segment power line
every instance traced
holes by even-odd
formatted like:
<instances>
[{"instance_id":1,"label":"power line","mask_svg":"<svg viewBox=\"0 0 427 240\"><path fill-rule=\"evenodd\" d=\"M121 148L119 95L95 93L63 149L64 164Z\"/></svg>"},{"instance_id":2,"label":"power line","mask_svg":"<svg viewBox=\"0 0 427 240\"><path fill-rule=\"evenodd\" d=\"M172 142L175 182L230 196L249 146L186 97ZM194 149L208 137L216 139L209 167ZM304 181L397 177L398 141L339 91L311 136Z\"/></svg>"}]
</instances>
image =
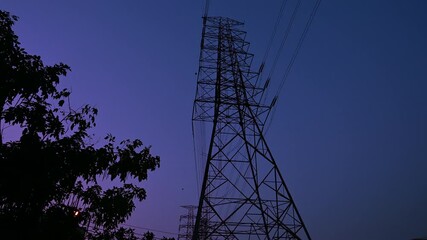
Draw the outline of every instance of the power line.
<instances>
[{"instance_id":1,"label":"power line","mask_svg":"<svg viewBox=\"0 0 427 240\"><path fill-rule=\"evenodd\" d=\"M287 78L295 60L304 41L308 31L314 19L314 17L321 2L321 0L317 0L315 5L310 15L308 22L307 22L305 27L303 33L300 38L297 46L293 54L290 62L287 67L286 71L283 77L280 85L276 95L277 97Z\"/></svg>"},{"instance_id":2,"label":"power line","mask_svg":"<svg viewBox=\"0 0 427 240\"><path fill-rule=\"evenodd\" d=\"M272 68L268 76L268 79L272 79L271 78L275 70L280 56L284 46L287 41L289 34L291 30L296 16L299 9L300 3L301 5L301 0L298 0L297 4L296 4L294 9L290 20L287 26L283 37L280 45L279 50L278 50L273 63Z\"/></svg>"},{"instance_id":3,"label":"power line","mask_svg":"<svg viewBox=\"0 0 427 240\"><path fill-rule=\"evenodd\" d=\"M267 48L263 58L261 66L262 64L262 67L265 63L271 49L272 44L277 32L278 27L283 15L284 10L287 2L287 0L283 1L277 17L273 31L269 41L267 45Z\"/></svg>"},{"instance_id":4,"label":"power line","mask_svg":"<svg viewBox=\"0 0 427 240\"><path fill-rule=\"evenodd\" d=\"M197 187L196 191L197 193L200 188L199 173L199 167L197 155L196 144L194 129L194 124L192 124L192 131L193 147L193 151L195 163L196 179Z\"/></svg>"},{"instance_id":5,"label":"power line","mask_svg":"<svg viewBox=\"0 0 427 240\"><path fill-rule=\"evenodd\" d=\"M317 0L310 14L310 16L306 24L302 34L299 39L297 46L294 51L290 61L288 64L277 91L273 99L272 104L273 109L271 118L266 129L267 132L271 124L273 118L276 111L276 109L274 106L277 102L280 93L289 75L291 69L294 63L304 41L308 31L313 21L321 2L321 0Z\"/></svg>"},{"instance_id":6,"label":"power line","mask_svg":"<svg viewBox=\"0 0 427 240\"><path fill-rule=\"evenodd\" d=\"M267 78L267 82L269 82L271 80L272 76L275 71L276 67L282 52L286 42L289 36L291 30L294 23L295 18L299 9L300 3L301 5L301 0L298 0L297 4L296 4L291 17L286 28L285 32L278 50L276 54L269 74ZM261 97L265 99L263 100L262 98L261 101L263 101L267 98L268 92L266 92L266 94Z\"/></svg>"}]
</instances>

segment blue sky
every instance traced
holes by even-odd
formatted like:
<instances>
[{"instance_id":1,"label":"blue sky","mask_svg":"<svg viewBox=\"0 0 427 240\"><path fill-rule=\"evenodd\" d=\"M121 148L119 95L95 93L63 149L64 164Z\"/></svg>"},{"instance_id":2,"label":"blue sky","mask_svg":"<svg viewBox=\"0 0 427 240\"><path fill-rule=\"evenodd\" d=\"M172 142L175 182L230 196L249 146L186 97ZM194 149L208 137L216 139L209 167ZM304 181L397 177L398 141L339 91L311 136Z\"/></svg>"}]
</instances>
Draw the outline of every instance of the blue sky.
<instances>
[{"instance_id":1,"label":"blue sky","mask_svg":"<svg viewBox=\"0 0 427 240\"><path fill-rule=\"evenodd\" d=\"M383 239L396 240L427 236L427 80L427 1L353 1L323 0L297 59L281 93L267 139L303 218L313 239ZM141 138L146 145L152 145L152 152L161 156L161 168L151 174L144 185L148 192L147 200L139 204L128 224L174 233L178 232L179 215L186 212L178 206L198 203L191 131L192 104L194 99L201 33L203 1L190 0L68 1L21 1L3 0L0 7L20 17L15 29L28 53L41 55L46 64L63 62L71 66L72 71L64 81L64 86L72 89L72 104L77 107L88 102L100 109L95 132L101 141L107 132L116 135L118 139ZM235 18L244 22L248 40L255 55L255 70L264 54L281 1L211 0L210 14ZM305 1L290 43L296 40L310 11L312 1ZM285 68L283 64L278 66L270 91L274 94ZM284 62L290 56L285 51L282 57Z\"/></svg>"}]
</instances>

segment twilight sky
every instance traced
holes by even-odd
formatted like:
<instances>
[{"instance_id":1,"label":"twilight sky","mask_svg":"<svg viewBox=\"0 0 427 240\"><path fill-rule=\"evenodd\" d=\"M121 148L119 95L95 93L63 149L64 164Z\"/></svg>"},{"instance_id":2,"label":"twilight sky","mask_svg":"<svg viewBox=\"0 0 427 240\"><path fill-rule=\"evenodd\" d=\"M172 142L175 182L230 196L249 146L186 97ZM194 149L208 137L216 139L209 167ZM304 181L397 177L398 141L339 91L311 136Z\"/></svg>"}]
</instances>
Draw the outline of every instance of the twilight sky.
<instances>
[{"instance_id":1,"label":"twilight sky","mask_svg":"<svg viewBox=\"0 0 427 240\"><path fill-rule=\"evenodd\" d=\"M394 1L355 1L323 0L293 68L282 91L271 126L267 134L267 140L312 238L317 240L366 239L408 240L417 237L427 237L427 13L427 0ZM197 0L54 1L2 0L0 8L20 17L15 29L28 53L41 55L47 65L62 62L71 66L72 71L62 85L72 89L72 104L76 107L88 103L98 107L100 111L95 132L101 141L107 132L116 135L118 139L141 138L146 145L152 145L152 152L161 156L161 168L152 173L144 185L148 192L147 200L139 204L128 224L173 233L178 233L179 215L186 213L178 206L198 203L191 130L192 103L194 99L201 33L203 1ZM254 70L263 57L281 4L281 0L211 0L210 15L228 16L244 22L248 40L255 55ZM309 7L314 1L303 1L303 7L289 41L297 39L310 11ZM273 96L284 71L285 64L278 64L270 91ZM172 236L176 235L153 231L159 235ZM283 32L286 25L280 25L279 32ZM286 62L286 50L282 57Z\"/></svg>"}]
</instances>

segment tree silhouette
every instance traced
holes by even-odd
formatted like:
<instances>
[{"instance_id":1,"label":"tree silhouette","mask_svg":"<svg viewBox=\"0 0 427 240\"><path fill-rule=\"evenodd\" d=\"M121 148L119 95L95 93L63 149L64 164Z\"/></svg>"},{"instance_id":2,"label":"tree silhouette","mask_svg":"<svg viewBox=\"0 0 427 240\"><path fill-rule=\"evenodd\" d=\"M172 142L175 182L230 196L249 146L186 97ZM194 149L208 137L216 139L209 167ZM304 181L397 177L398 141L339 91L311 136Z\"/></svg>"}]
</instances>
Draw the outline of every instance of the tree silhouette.
<instances>
[{"instance_id":1,"label":"tree silhouette","mask_svg":"<svg viewBox=\"0 0 427 240\"><path fill-rule=\"evenodd\" d=\"M61 77L65 76L71 69L66 65L61 63L46 67L39 56L28 54L21 46L12 28L18 18L5 11L0 11L0 190L0 228L2 236L11 236L15 239L137 239L132 229L121 227L121 223L127 219L135 208L134 201L146 199L146 191L135 184L147 179L147 173L159 167L159 157L151 155L149 147L145 147L140 140L127 140L117 143L112 134L105 137L105 145L98 147L91 143L88 130L95 126L96 109L88 105L82 107L77 110L71 109L69 102L70 90L60 89L58 85ZM18 141L3 141L3 130L11 125L23 131ZM115 187L105 188L98 183L103 179L114 181Z\"/></svg>"}]
</instances>

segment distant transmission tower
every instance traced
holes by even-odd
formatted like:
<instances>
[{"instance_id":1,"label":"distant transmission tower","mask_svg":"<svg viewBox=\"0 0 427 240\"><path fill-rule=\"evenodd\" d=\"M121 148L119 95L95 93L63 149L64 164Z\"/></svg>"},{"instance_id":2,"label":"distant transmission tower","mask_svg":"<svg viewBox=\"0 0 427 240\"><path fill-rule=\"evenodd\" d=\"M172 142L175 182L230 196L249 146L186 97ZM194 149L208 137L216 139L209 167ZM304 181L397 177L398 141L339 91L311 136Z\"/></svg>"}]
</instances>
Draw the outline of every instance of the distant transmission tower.
<instances>
[{"instance_id":1,"label":"distant transmission tower","mask_svg":"<svg viewBox=\"0 0 427 240\"><path fill-rule=\"evenodd\" d=\"M204 17L196 96L193 111L193 126L197 158L203 158L199 165L204 173L201 187L201 191L193 236L194 240L203 239L311 239L263 135L263 126L272 107L262 104L261 99L266 87L257 85L259 73L250 70L253 55L248 53L249 43L245 41L246 33L241 30L243 23L228 18L216 17ZM207 142L203 144L203 135L208 133Z\"/></svg>"},{"instance_id":2,"label":"distant transmission tower","mask_svg":"<svg viewBox=\"0 0 427 240\"><path fill-rule=\"evenodd\" d=\"M197 208L197 206L189 205L185 205L187 206L180 206L186 209L188 211L187 214L183 215L180 216L180 220L179 231L178 240L190 240L192 239L195 222L195 211Z\"/></svg>"}]
</instances>

